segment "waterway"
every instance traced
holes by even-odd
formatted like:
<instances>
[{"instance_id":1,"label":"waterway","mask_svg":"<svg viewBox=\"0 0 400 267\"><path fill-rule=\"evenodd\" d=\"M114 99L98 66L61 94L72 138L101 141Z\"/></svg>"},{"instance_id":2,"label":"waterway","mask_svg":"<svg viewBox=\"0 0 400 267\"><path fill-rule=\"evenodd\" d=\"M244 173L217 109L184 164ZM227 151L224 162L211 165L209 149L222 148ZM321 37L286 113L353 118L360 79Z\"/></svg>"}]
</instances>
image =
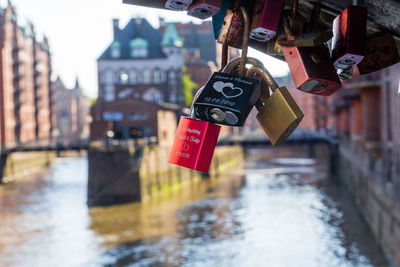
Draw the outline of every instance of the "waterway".
<instances>
[{"instance_id":1,"label":"waterway","mask_svg":"<svg viewBox=\"0 0 400 267\"><path fill-rule=\"evenodd\" d=\"M328 166L324 151L315 153L316 158L309 158L307 148L274 148L252 149L243 165L225 175L192 184L179 193L162 200L154 200L144 204L137 203L90 209L86 206L87 178L87 157L58 159L50 170L34 177L28 177L14 183L0 186L0 266L58 266L278 266L323 266L389 266L388 262L365 222L344 189L332 181L328 174Z\"/></svg>"}]
</instances>

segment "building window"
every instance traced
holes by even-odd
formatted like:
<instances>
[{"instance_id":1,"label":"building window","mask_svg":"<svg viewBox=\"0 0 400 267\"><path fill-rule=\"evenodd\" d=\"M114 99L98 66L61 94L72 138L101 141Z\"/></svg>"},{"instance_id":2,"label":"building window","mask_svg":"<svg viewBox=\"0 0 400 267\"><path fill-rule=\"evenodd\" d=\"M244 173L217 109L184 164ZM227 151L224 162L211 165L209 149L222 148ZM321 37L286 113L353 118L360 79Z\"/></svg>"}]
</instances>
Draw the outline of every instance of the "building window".
<instances>
[{"instance_id":1,"label":"building window","mask_svg":"<svg viewBox=\"0 0 400 267\"><path fill-rule=\"evenodd\" d=\"M118 80L119 84L128 84L129 78L129 77L128 73L124 70L120 70L118 76Z\"/></svg>"},{"instance_id":2,"label":"building window","mask_svg":"<svg viewBox=\"0 0 400 267\"><path fill-rule=\"evenodd\" d=\"M162 82L161 71L159 69L155 69L153 73L153 77L154 83L159 84Z\"/></svg>"},{"instance_id":3,"label":"building window","mask_svg":"<svg viewBox=\"0 0 400 267\"><path fill-rule=\"evenodd\" d=\"M169 79L175 79L176 75L174 71L170 71L169 74Z\"/></svg>"},{"instance_id":4,"label":"building window","mask_svg":"<svg viewBox=\"0 0 400 267\"><path fill-rule=\"evenodd\" d=\"M150 83L151 81L151 73L149 69L145 69L142 73L142 79L143 83Z\"/></svg>"},{"instance_id":5,"label":"building window","mask_svg":"<svg viewBox=\"0 0 400 267\"><path fill-rule=\"evenodd\" d=\"M119 58L121 55L121 46L120 42L116 41L114 41L111 45L111 57L114 58Z\"/></svg>"},{"instance_id":6,"label":"building window","mask_svg":"<svg viewBox=\"0 0 400 267\"><path fill-rule=\"evenodd\" d=\"M113 72L110 70L105 70L103 73L102 77L101 78L102 83L107 84L112 84L113 82Z\"/></svg>"},{"instance_id":7,"label":"building window","mask_svg":"<svg viewBox=\"0 0 400 267\"><path fill-rule=\"evenodd\" d=\"M131 121L143 121L147 120L149 116L148 115L147 113L139 112L135 113L130 113L128 116L128 120Z\"/></svg>"},{"instance_id":8,"label":"building window","mask_svg":"<svg viewBox=\"0 0 400 267\"><path fill-rule=\"evenodd\" d=\"M136 71L132 69L130 72L129 79L130 77L130 83L132 84L136 84L137 82L137 77L138 79L137 74L137 72Z\"/></svg>"},{"instance_id":9,"label":"building window","mask_svg":"<svg viewBox=\"0 0 400 267\"><path fill-rule=\"evenodd\" d=\"M130 41L130 56L134 58L143 58L148 56L148 49L149 45L148 41L142 38L138 37Z\"/></svg>"},{"instance_id":10,"label":"building window","mask_svg":"<svg viewBox=\"0 0 400 267\"><path fill-rule=\"evenodd\" d=\"M150 102L157 103L161 103L163 101L163 97L161 92L157 89L153 88L149 88L143 95L143 100Z\"/></svg>"},{"instance_id":11,"label":"building window","mask_svg":"<svg viewBox=\"0 0 400 267\"><path fill-rule=\"evenodd\" d=\"M128 96L133 94L133 90L129 88L122 90L118 93L118 98L121 99L128 97Z\"/></svg>"},{"instance_id":12,"label":"building window","mask_svg":"<svg viewBox=\"0 0 400 267\"><path fill-rule=\"evenodd\" d=\"M169 96L169 101L172 103L176 103L177 102L177 98L175 93L171 93Z\"/></svg>"},{"instance_id":13,"label":"building window","mask_svg":"<svg viewBox=\"0 0 400 267\"><path fill-rule=\"evenodd\" d=\"M104 98L106 102L114 101L113 100L115 99L114 88L113 86L107 86L105 87L105 91Z\"/></svg>"},{"instance_id":14,"label":"building window","mask_svg":"<svg viewBox=\"0 0 400 267\"><path fill-rule=\"evenodd\" d=\"M131 50L131 57L139 58L143 58L148 56L148 48L146 47L137 47L139 48L135 48Z\"/></svg>"}]
</instances>

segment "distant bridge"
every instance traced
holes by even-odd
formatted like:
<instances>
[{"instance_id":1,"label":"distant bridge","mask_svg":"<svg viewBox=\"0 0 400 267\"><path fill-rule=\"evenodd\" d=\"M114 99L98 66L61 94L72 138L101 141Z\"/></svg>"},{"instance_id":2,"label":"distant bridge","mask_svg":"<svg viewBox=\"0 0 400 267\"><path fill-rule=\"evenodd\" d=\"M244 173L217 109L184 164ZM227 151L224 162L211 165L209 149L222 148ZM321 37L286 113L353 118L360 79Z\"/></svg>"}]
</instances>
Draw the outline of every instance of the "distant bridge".
<instances>
[{"instance_id":1,"label":"distant bridge","mask_svg":"<svg viewBox=\"0 0 400 267\"><path fill-rule=\"evenodd\" d=\"M73 150L77 151L84 150L88 150L89 148L89 143L87 142L79 142L75 143L72 143L67 145L61 144L56 144L52 145L46 144L40 144L32 145L34 144L26 145L18 145L11 147L7 147L0 150L1 154L6 154L14 152L19 152L40 151L58 151Z\"/></svg>"},{"instance_id":2,"label":"distant bridge","mask_svg":"<svg viewBox=\"0 0 400 267\"><path fill-rule=\"evenodd\" d=\"M257 145L271 145L271 143L264 132L261 127L260 127L250 130L242 128L239 132L220 138L217 145L224 145L241 144L246 146ZM315 144L319 143L333 145L338 145L338 140L330 136L321 134L311 131L298 128L293 132L283 144Z\"/></svg>"}]
</instances>

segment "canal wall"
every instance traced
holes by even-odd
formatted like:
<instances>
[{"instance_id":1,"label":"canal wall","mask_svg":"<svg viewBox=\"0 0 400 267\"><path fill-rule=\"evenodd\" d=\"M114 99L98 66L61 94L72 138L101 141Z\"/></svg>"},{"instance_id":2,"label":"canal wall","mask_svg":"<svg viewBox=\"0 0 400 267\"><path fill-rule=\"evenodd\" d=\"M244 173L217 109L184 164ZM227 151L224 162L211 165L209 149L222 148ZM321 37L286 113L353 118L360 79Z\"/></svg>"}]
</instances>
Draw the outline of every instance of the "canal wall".
<instances>
[{"instance_id":1,"label":"canal wall","mask_svg":"<svg viewBox=\"0 0 400 267\"><path fill-rule=\"evenodd\" d=\"M12 182L16 180L25 176L34 174L39 172L45 168L51 165L54 160L55 160L56 154L54 151L38 151L34 152L11 152L6 154L2 154L0 160L0 183L7 183Z\"/></svg>"},{"instance_id":2,"label":"canal wall","mask_svg":"<svg viewBox=\"0 0 400 267\"><path fill-rule=\"evenodd\" d=\"M208 176L202 173L168 163L168 159L170 148L151 146L143 146L139 147L125 147L113 148L108 150L100 148L90 148L88 155L89 166L88 185L88 206L99 206L117 204L135 201L140 201L144 202L149 200L168 196L190 184ZM211 164L210 169L209 176L217 176L229 168L235 167L243 161L243 152L241 146L221 146L216 148Z\"/></svg>"},{"instance_id":3,"label":"canal wall","mask_svg":"<svg viewBox=\"0 0 400 267\"><path fill-rule=\"evenodd\" d=\"M339 177L353 197L378 240L381 242L385 251L390 257L396 266L400 266L400 164L400 149L388 148L383 149L373 144L369 143L360 144L343 142L339 147L338 168L338 173Z\"/></svg>"}]
</instances>

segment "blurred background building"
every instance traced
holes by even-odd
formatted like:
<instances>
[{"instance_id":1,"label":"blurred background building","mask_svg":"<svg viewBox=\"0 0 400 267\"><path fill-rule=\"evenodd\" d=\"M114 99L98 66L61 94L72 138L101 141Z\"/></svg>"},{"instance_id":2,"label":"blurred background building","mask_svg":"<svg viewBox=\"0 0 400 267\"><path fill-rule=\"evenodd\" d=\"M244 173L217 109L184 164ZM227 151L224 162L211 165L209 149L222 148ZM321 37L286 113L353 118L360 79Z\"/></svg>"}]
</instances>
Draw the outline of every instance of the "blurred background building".
<instances>
[{"instance_id":1,"label":"blurred background building","mask_svg":"<svg viewBox=\"0 0 400 267\"><path fill-rule=\"evenodd\" d=\"M72 146L80 144L83 142L87 142L89 137L89 129L90 117L89 115L90 99L84 95L77 78L75 84L74 88L70 89L66 88L59 75L53 84L55 99L55 113L56 121L54 137L58 146Z\"/></svg>"},{"instance_id":2,"label":"blurred background building","mask_svg":"<svg viewBox=\"0 0 400 267\"><path fill-rule=\"evenodd\" d=\"M47 37L37 38L34 27L31 23L21 26L17 24L17 14L15 9L10 2L5 9L0 9L0 72L2 76L0 80L0 142L2 149L13 148L23 146L47 145L50 144L51 134L54 127L54 113L52 112L54 108L54 97L51 87L51 57Z\"/></svg>"},{"instance_id":3,"label":"blurred background building","mask_svg":"<svg viewBox=\"0 0 400 267\"><path fill-rule=\"evenodd\" d=\"M167 138L169 146L172 142L178 119L185 105L183 95L182 75L188 74L191 80L196 84L198 88L206 83L212 72L218 69L217 64L217 46L215 41L211 22L204 22L200 24L188 23L166 23L163 18L159 19L160 25L158 29L151 26L147 20L142 18L132 18L124 28L120 29L118 19L113 20L114 39L98 59L98 75L99 89L97 102L92 108L91 140L103 139L107 131L112 130L116 139L157 137L159 143L163 143ZM163 128L162 123L169 126Z\"/></svg>"}]
</instances>

